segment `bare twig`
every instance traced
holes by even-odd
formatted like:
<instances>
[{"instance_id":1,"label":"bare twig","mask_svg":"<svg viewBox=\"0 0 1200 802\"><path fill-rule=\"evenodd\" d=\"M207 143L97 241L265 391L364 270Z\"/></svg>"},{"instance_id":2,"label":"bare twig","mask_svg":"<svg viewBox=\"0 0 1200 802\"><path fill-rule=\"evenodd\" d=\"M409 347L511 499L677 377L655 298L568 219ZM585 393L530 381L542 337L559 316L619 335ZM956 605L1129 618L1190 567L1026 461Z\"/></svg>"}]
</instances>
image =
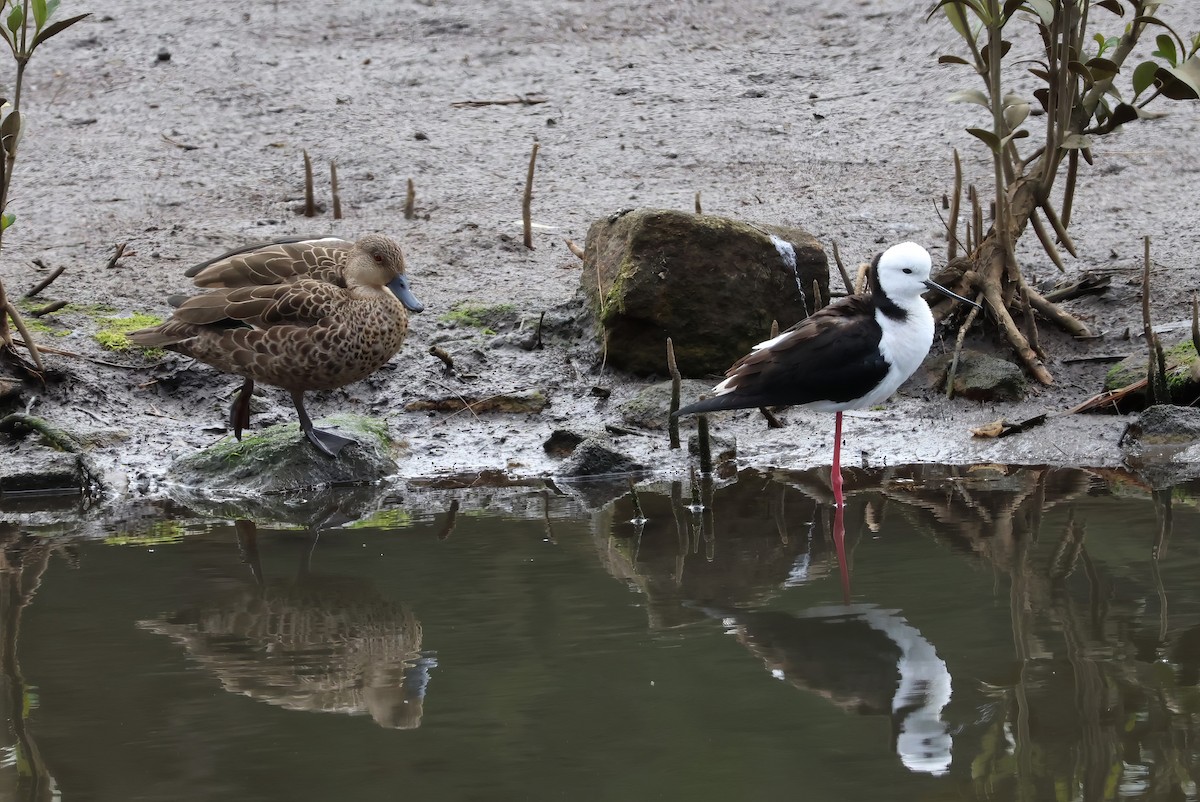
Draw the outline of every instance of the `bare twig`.
<instances>
[{"instance_id":1,"label":"bare twig","mask_svg":"<svg viewBox=\"0 0 1200 802\"><path fill-rule=\"evenodd\" d=\"M5 310L23 339L23 343L39 373L44 374L45 370L38 348L35 344L31 335L27 329L21 316L15 305L6 300Z\"/></svg>"},{"instance_id":2,"label":"bare twig","mask_svg":"<svg viewBox=\"0 0 1200 802\"><path fill-rule=\"evenodd\" d=\"M57 311L67 306L69 302L63 300L59 300L50 303L45 306L29 312L32 317L42 317Z\"/></svg>"},{"instance_id":3,"label":"bare twig","mask_svg":"<svg viewBox=\"0 0 1200 802\"><path fill-rule=\"evenodd\" d=\"M701 197L701 191L696 191L694 198L694 205L696 214L702 214Z\"/></svg>"},{"instance_id":4,"label":"bare twig","mask_svg":"<svg viewBox=\"0 0 1200 802\"><path fill-rule=\"evenodd\" d=\"M432 345L429 350L429 353L442 361L448 371L453 371L454 369L453 359L449 353L437 345Z\"/></svg>"},{"instance_id":5,"label":"bare twig","mask_svg":"<svg viewBox=\"0 0 1200 802\"><path fill-rule=\"evenodd\" d=\"M681 377L674 354L672 338L668 337L666 341L666 347L668 370L672 380L672 387L668 421L669 445L670 449L679 449L681 445L679 430L679 421L676 414L680 407Z\"/></svg>"},{"instance_id":6,"label":"bare twig","mask_svg":"<svg viewBox=\"0 0 1200 802\"><path fill-rule=\"evenodd\" d=\"M854 294L854 286L840 256L839 249L836 241L832 241L831 246L836 266L842 278L845 289L848 294Z\"/></svg>"},{"instance_id":7,"label":"bare twig","mask_svg":"<svg viewBox=\"0 0 1200 802\"><path fill-rule=\"evenodd\" d=\"M960 211L963 179L961 161L958 151L954 148L953 152L954 172L954 184L949 212L948 251L947 260L952 260L956 257L959 245L957 230Z\"/></svg>"},{"instance_id":8,"label":"bare twig","mask_svg":"<svg viewBox=\"0 0 1200 802\"><path fill-rule=\"evenodd\" d=\"M188 151L200 149L201 146L180 142L170 137L163 133L161 135L164 141L183 150Z\"/></svg>"},{"instance_id":9,"label":"bare twig","mask_svg":"<svg viewBox=\"0 0 1200 802\"><path fill-rule=\"evenodd\" d=\"M119 243L114 248L114 252L105 265L105 269L110 269L116 266L118 262L125 254L127 246L127 243Z\"/></svg>"},{"instance_id":10,"label":"bare twig","mask_svg":"<svg viewBox=\"0 0 1200 802\"><path fill-rule=\"evenodd\" d=\"M306 149L303 150L304 174L304 216L308 217L312 217L316 216L316 208L314 194L312 161Z\"/></svg>"},{"instance_id":11,"label":"bare twig","mask_svg":"<svg viewBox=\"0 0 1200 802\"><path fill-rule=\"evenodd\" d=\"M959 361L966 335L981 310L980 305L971 308L966 319L959 329L951 362L946 377L946 395L948 399L953 399L953 387ZM975 297L976 304L980 304L983 299L982 293Z\"/></svg>"},{"instance_id":12,"label":"bare twig","mask_svg":"<svg viewBox=\"0 0 1200 802\"><path fill-rule=\"evenodd\" d=\"M585 250L572 240L570 239L565 239L565 242L570 252L583 261L585 258Z\"/></svg>"},{"instance_id":13,"label":"bare twig","mask_svg":"<svg viewBox=\"0 0 1200 802\"><path fill-rule=\"evenodd\" d=\"M698 416L697 427L697 432L699 451L700 470L702 474L709 474L712 470L712 456L708 417L707 415L702 414Z\"/></svg>"},{"instance_id":14,"label":"bare twig","mask_svg":"<svg viewBox=\"0 0 1200 802\"><path fill-rule=\"evenodd\" d=\"M451 106L455 108L480 107L495 105L533 105L542 104L548 102L548 98L532 94L527 94L523 96L515 96L511 98L505 98L490 100L471 100L452 102Z\"/></svg>"},{"instance_id":15,"label":"bare twig","mask_svg":"<svg viewBox=\"0 0 1200 802\"><path fill-rule=\"evenodd\" d=\"M406 198L404 208L404 215L405 219L413 219L415 212L415 186L412 178L408 178L407 183Z\"/></svg>"},{"instance_id":16,"label":"bare twig","mask_svg":"<svg viewBox=\"0 0 1200 802\"><path fill-rule=\"evenodd\" d=\"M331 189L333 209L333 219L342 219L342 212L336 161L331 160L329 165L330 171Z\"/></svg>"},{"instance_id":17,"label":"bare twig","mask_svg":"<svg viewBox=\"0 0 1200 802\"><path fill-rule=\"evenodd\" d=\"M25 298L33 298L45 289L65 271L65 266L59 266L52 271L48 276L39 282L24 295Z\"/></svg>"},{"instance_id":18,"label":"bare twig","mask_svg":"<svg viewBox=\"0 0 1200 802\"><path fill-rule=\"evenodd\" d=\"M533 181L535 172L536 159L539 148L539 143L535 141L532 146L527 173L522 206L522 215L524 231L524 244L527 249L533 250L531 211Z\"/></svg>"}]
</instances>

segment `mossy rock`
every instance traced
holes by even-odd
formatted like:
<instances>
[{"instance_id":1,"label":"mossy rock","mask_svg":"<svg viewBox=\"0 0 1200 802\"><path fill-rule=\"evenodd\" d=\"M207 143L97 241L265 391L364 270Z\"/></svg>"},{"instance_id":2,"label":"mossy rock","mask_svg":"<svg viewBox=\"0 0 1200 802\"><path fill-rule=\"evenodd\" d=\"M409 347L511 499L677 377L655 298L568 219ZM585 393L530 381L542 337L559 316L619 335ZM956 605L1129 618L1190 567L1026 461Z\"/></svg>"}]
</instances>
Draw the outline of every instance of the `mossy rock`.
<instances>
[{"instance_id":1,"label":"mossy rock","mask_svg":"<svg viewBox=\"0 0 1200 802\"><path fill-rule=\"evenodd\" d=\"M1181 342L1164 351L1167 385L1173 404L1190 405L1200 398L1200 362L1193 344L1190 339ZM1109 369L1105 377L1104 386L1105 391L1118 390L1147 378L1148 356L1145 352L1129 356ZM1144 391L1131 394L1133 400L1141 399L1144 404L1147 397Z\"/></svg>"},{"instance_id":2,"label":"mossy rock","mask_svg":"<svg viewBox=\"0 0 1200 802\"><path fill-rule=\"evenodd\" d=\"M389 435L386 423L366 417L346 414L334 416L315 422L318 428L334 429L358 442L347 447L334 459L322 454L303 436L297 423L280 424L245 437L241 442L229 438L197 453L175 460L168 472L168 479L181 486L224 496L256 496L324 487L371 484L397 472L394 456L398 448Z\"/></svg>"},{"instance_id":3,"label":"mossy rock","mask_svg":"<svg viewBox=\"0 0 1200 802\"><path fill-rule=\"evenodd\" d=\"M620 405L620 411L624 422L630 425L653 430L665 430L668 424L672 385L671 380L646 386L635 397ZM701 394L711 393L712 382L689 379L681 382L681 406L691 403L699 398Z\"/></svg>"}]
</instances>

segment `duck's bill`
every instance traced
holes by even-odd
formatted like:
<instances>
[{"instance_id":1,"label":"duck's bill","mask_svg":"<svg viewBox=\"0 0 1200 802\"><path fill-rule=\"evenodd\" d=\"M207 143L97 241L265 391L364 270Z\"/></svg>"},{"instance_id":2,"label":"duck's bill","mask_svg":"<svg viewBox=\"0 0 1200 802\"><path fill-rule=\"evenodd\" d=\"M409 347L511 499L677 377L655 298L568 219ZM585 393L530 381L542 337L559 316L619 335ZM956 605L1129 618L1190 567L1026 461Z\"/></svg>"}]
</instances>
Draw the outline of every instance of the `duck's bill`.
<instances>
[{"instance_id":1,"label":"duck's bill","mask_svg":"<svg viewBox=\"0 0 1200 802\"><path fill-rule=\"evenodd\" d=\"M399 275L387 284L388 289L393 293L408 310L417 313L423 311L424 306L415 296L411 291L406 275Z\"/></svg>"},{"instance_id":2,"label":"duck's bill","mask_svg":"<svg viewBox=\"0 0 1200 802\"><path fill-rule=\"evenodd\" d=\"M954 292L947 288L931 280L927 280L923 282L929 289L937 291L949 297L953 298L978 309L981 308L979 304Z\"/></svg>"}]
</instances>

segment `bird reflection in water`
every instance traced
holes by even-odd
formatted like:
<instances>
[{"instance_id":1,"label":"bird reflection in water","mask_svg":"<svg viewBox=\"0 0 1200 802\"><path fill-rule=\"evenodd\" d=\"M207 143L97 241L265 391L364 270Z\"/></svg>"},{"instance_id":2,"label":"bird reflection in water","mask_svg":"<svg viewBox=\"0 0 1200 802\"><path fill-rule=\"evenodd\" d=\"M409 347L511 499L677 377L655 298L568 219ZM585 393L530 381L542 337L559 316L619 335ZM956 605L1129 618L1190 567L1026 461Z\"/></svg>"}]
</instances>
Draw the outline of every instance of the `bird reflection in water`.
<instances>
[{"instance_id":1,"label":"bird reflection in water","mask_svg":"<svg viewBox=\"0 0 1200 802\"><path fill-rule=\"evenodd\" d=\"M951 674L931 643L897 612L857 604L807 609L799 614L771 611L754 612L705 608L706 613L721 620L728 632L761 661L775 678L826 698L844 710L863 715L887 715L892 719L892 746L908 770L940 776L950 770L952 738L940 714L951 699Z\"/></svg>"},{"instance_id":2,"label":"bird reflection in water","mask_svg":"<svg viewBox=\"0 0 1200 802\"><path fill-rule=\"evenodd\" d=\"M236 528L255 581L217 591L196 606L153 620L138 622L143 629L167 636L184 646L193 661L214 673L227 691L289 709L355 715L368 714L383 728L414 729L420 726L431 670L437 666L436 652L422 650L422 626L406 606L385 599L359 577L320 576L308 572L312 549L307 549L299 576L293 580L264 580L257 556L255 525L249 521L237 521Z\"/></svg>"}]
</instances>

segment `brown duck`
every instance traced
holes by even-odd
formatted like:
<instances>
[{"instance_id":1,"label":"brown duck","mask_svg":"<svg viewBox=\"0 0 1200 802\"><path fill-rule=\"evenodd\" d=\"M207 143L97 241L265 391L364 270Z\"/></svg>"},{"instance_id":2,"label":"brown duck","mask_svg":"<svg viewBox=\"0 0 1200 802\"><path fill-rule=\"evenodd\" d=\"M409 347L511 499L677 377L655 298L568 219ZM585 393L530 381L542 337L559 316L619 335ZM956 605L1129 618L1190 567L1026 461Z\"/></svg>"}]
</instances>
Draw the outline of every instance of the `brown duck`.
<instances>
[{"instance_id":1,"label":"brown duck","mask_svg":"<svg viewBox=\"0 0 1200 802\"><path fill-rule=\"evenodd\" d=\"M314 427L303 405L303 392L338 388L369 376L401 349L407 329L407 310L418 313L424 309L409 288L402 251L396 241L381 235L368 235L353 243L333 238L284 240L236 249L186 271L196 284L212 291L190 297L174 296L169 300L176 308L171 318L158 326L131 333L131 340L141 346L167 348L193 357L220 370L242 376L246 381L230 409L230 424L237 439L249 424L250 402L255 380L289 390L305 435L321 452L334 457L353 440Z\"/></svg>"}]
</instances>

